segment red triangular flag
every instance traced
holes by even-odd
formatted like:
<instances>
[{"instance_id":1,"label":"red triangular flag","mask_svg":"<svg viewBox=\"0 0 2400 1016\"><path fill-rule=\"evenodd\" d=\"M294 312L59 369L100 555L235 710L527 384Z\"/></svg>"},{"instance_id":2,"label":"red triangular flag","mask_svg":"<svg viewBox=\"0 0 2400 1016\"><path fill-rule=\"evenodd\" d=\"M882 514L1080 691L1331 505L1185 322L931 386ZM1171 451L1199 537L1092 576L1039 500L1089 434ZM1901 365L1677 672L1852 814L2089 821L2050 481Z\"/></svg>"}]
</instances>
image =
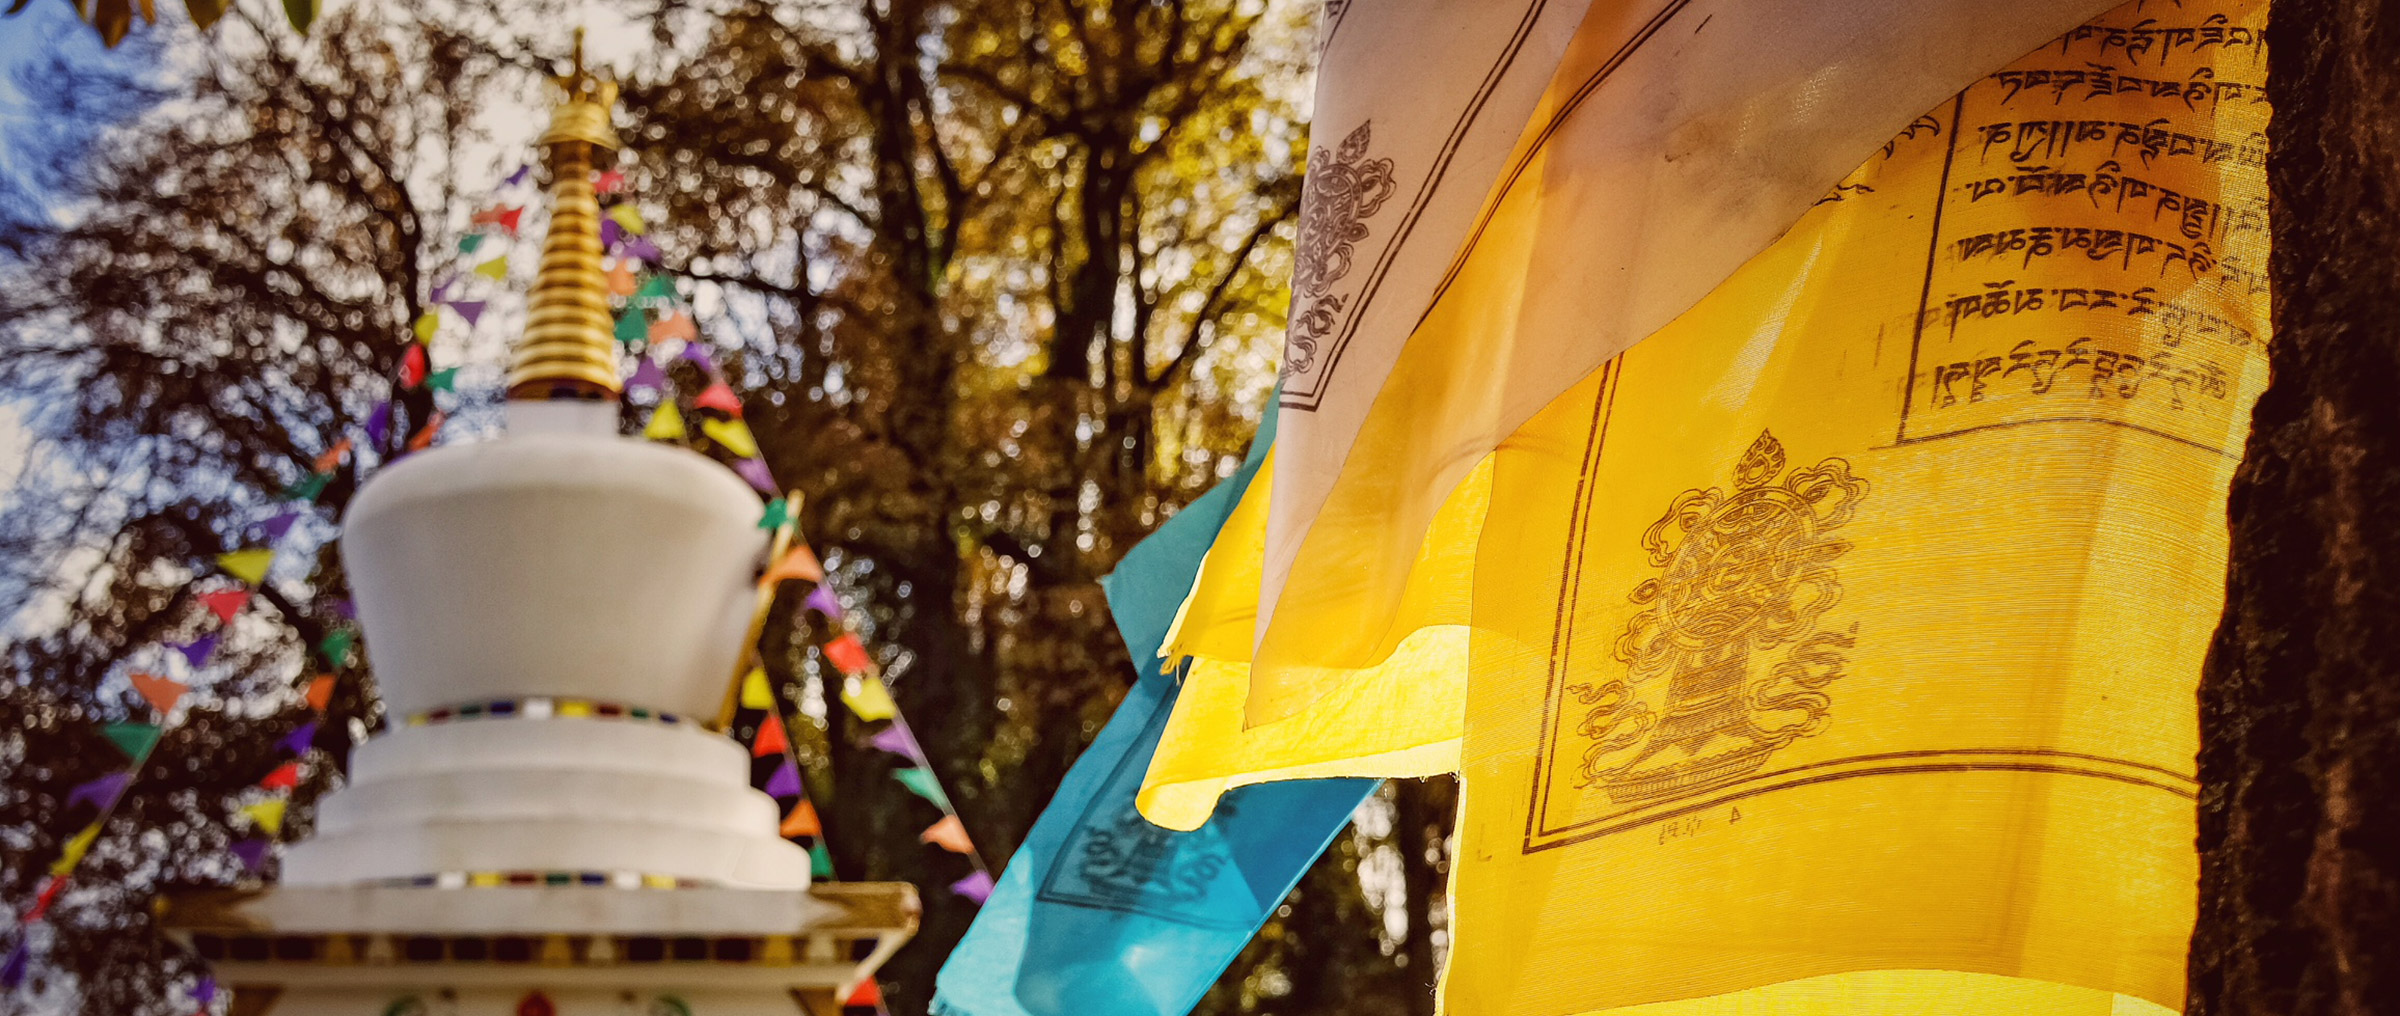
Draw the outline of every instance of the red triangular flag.
<instances>
[{"instance_id":1,"label":"red triangular flag","mask_svg":"<svg viewBox=\"0 0 2400 1016\"><path fill-rule=\"evenodd\" d=\"M245 587L201 594L198 599L208 609L219 617L222 622L231 623L245 605L253 593Z\"/></svg>"},{"instance_id":2,"label":"red triangular flag","mask_svg":"<svg viewBox=\"0 0 2400 1016\"><path fill-rule=\"evenodd\" d=\"M848 675L860 674L868 670L871 665L871 659L855 635L847 632L823 647L824 656L841 672Z\"/></svg>"},{"instance_id":3,"label":"red triangular flag","mask_svg":"<svg viewBox=\"0 0 2400 1016\"><path fill-rule=\"evenodd\" d=\"M844 1002L844 1006L882 1006L883 1000L877 981L869 979L861 982Z\"/></svg>"},{"instance_id":4,"label":"red triangular flag","mask_svg":"<svg viewBox=\"0 0 2400 1016\"><path fill-rule=\"evenodd\" d=\"M413 389L424 381L428 371L428 362L423 346L413 344L408 347L401 366L400 383L403 388Z\"/></svg>"},{"instance_id":5,"label":"red triangular flag","mask_svg":"<svg viewBox=\"0 0 2400 1016\"><path fill-rule=\"evenodd\" d=\"M754 758L762 758L786 752L790 748L784 727L778 715L770 710L761 722L752 749Z\"/></svg>"},{"instance_id":6,"label":"red triangular flag","mask_svg":"<svg viewBox=\"0 0 2400 1016\"><path fill-rule=\"evenodd\" d=\"M183 695L189 690L187 686L166 677L142 673L134 673L129 676L130 682L138 693L162 716L170 712Z\"/></svg>"},{"instance_id":7,"label":"red triangular flag","mask_svg":"<svg viewBox=\"0 0 2400 1016\"><path fill-rule=\"evenodd\" d=\"M822 835L821 822L811 802L804 798L784 819L780 828L781 835L787 838Z\"/></svg>"},{"instance_id":8,"label":"red triangular flag","mask_svg":"<svg viewBox=\"0 0 2400 1016\"><path fill-rule=\"evenodd\" d=\"M523 208L519 207L503 209L496 207L475 214L471 220L473 225L497 225L511 235L516 235Z\"/></svg>"},{"instance_id":9,"label":"red triangular flag","mask_svg":"<svg viewBox=\"0 0 2400 1016\"><path fill-rule=\"evenodd\" d=\"M715 381L695 399L693 404L696 409L711 409L724 412L733 417L739 418L742 414L742 407L739 399L728 385L722 381Z\"/></svg>"},{"instance_id":10,"label":"red triangular flag","mask_svg":"<svg viewBox=\"0 0 2400 1016\"><path fill-rule=\"evenodd\" d=\"M306 693L306 699L313 711L322 712L326 709L335 686L335 678L329 674L316 676L310 683Z\"/></svg>"},{"instance_id":11,"label":"red triangular flag","mask_svg":"<svg viewBox=\"0 0 2400 1016\"><path fill-rule=\"evenodd\" d=\"M261 788L273 790L291 790L297 787L299 779L298 761L288 761L274 770L258 783Z\"/></svg>"}]
</instances>

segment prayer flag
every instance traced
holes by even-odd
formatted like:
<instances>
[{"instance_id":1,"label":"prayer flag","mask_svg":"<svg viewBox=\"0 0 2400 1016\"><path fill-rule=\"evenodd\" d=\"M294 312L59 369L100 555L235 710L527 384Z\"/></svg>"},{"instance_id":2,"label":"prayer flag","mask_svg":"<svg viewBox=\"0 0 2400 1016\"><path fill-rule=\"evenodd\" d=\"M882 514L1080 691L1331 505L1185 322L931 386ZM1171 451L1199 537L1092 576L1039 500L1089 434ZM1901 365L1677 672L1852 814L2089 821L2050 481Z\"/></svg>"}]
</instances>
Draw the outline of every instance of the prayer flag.
<instances>
[{"instance_id":1,"label":"prayer flag","mask_svg":"<svg viewBox=\"0 0 2400 1016\"><path fill-rule=\"evenodd\" d=\"M307 502L313 502L320 496L334 477L329 473L315 473L296 481L281 492L284 499ZM373 424L370 420L370 430L373 431Z\"/></svg>"},{"instance_id":2,"label":"prayer flag","mask_svg":"<svg viewBox=\"0 0 2400 1016\"><path fill-rule=\"evenodd\" d=\"M772 797L782 798L799 796L803 792L796 764L793 759L786 756L761 791Z\"/></svg>"},{"instance_id":3,"label":"prayer flag","mask_svg":"<svg viewBox=\"0 0 2400 1016\"><path fill-rule=\"evenodd\" d=\"M476 326L479 322L480 317L487 307L487 301L454 301L449 305L464 319L470 328Z\"/></svg>"},{"instance_id":4,"label":"prayer flag","mask_svg":"<svg viewBox=\"0 0 2400 1016\"><path fill-rule=\"evenodd\" d=\"M459 240L458 249L461 254L473 254L482 243L485 237L480 233L468 233Z\"/></svg>"},{"instance_id":5,"label":"prayer flag","mask_svg":"<svg viewBox=\"0 0 2400 1016\"><path fill-rule=\"evenodd\" d=\"M402 358L399 382L403 388L413 389L423 382L429 367L428 357L422 345L412 345L407 349Z\"/></svg>"},{"instance_id":6,"label":"prayer flag","mask_svg":"<svg viewBox=\"0 0 2400 1016\"><path fill-rule=\"evenodd\" d=\"M344 437L318 457L313 464L313 471L319 473L327 473L335 471L353 447L352 441Z\"/></svg>"},{"instance_id":7,"label":"prayer flag","mask_svg":"<svg viewBox=\"0 0 2400 1016\"><path fill-rule=\"evenodd\" d=\"M879 750L909 758L921 765L925 761L917 744L903 721L896 721L871 737L870 744Z\"/></svg>"},{"instance_id":8,"label":"prayer flag","mask_svg":"<svg viewBox=\"0 0 2400 1016\"><path fill-rule=\"evenodd\" d=\"M679 358L692 363L704 372L713 377L718 374L718 368L711 354L704 344L694 341L686 343L679 354ZM735 410L737 416L739 410Z\"/></svg>"},{"instance_id":9,"label":"prayer flag","mask_svg":"<svg viewBox=\"0 0 2400 1016\"><path fill-rule=\"evenodd\" d=\"M790 523L791 517L788 502L784 497L776 497L768 502L757 525L759 529L772 531Z\"/></svg>"},{"instance_id":10,"label":"prayer flag","mask_svg":"<svg viewBox=\"0 0 2400 1016\"><path fill-rule=\"evenodd\" d=\"M264 789L277 790L290 790L297 787L299 780L299 763L295 760L285 762L272 771L259 782L258 786Z\"/></svg>"},{"instance_id":11,"label":"prayer flag","mask_svg":"<svg viewBox=\"0 0 2400 1016\"><path fill-rule=\"evenodd\" d=\"M305 754L312 747L320 725L315 719L305 722L286 735L279 743L280 747L295 755Z\"/></svg>"},{"instance_id":12,"label":"prayer flag","mask_svg":"<svg viewBox=\"0 0 2400 1016\"><path fill-rule=\"evenodd\" d=\"M198 598L204 607L219 618L222 623L231 623L247 603L253 594L250 588L235 588L201 594Z\"/></svg>"},{"instance_id":13,"label":"prayer flag","mask_svg":"<svg viewBox=\"0 0 2400 1016\"><path fill-rule=\"evenodd\" d=\"M769 684L767 675L763 668L753 668L745 677L741 686L739 702L742 708L767 710L775 707L775 699Z\"/></svg>"},{"instance_id":14,"label":"prayer flag","mask_svg":"<svg viewBox=\"0 0 2400 1016\"><path fill-rule=\"evenodd\" d=\"M860 982L850 993L843 1003L845 1007L872 1007L882 1010L883 1000L878 983L870 978Z\"/></svg>"},{"instance_id":15,"label":"prayer flag","mask_svg":"<svg viewBox=\"0 0 2400 1016\"><path fill-rule=\"evenodd\" d=\"M253 586L257 585L265 578L274 557L274 551L269 548L253 548L219 554L215 561L223 571Z\"/></svg>"},{"instance_id":16,"label":"prayer flag","mask_svg":"<svg viewBox=\"0 0 2400 1016\"><path fill-rule=\"evenodd\" d=\"M80 831L65 844L59 857L55 859L48 872L54 878L62 878L73 872L95 841L101 830L100 820L95 820Z\"/></svg>"},{"instance_id":17,"label":"prayer flag","mask_svg":"<svg viewBox=\"0 0 2400 1016\"><path fill-rule=\"evenodd\" d=\"M441 305L449 302L452 291L457 281L455 275L446 275L436 282L428 298L428 302L435 305Z\"/></svg>"},{"instance_id":18,"label":"prayer flag","mask_svg":"<svg viewBox=\"0 0 2400 1016\"><path fill-rule=\"evenodd\" d=\"M522 185L530 176L531 168L530 164L521 164L514 172L504 179L504 185L512 187Z\"/></svg>"},{"instance_id":19,"label":"prayer flag","mask_svg":"<svg viewBox=\"0 0 2400 1016\"><path fill-rule=\"evenodd\" d=\"M959 817L954 814L949 814L920 833L920 842L939 846L953 853L971 856L974 848Z\"/></svg>"},{"instance_id":20,"label":"prayer flag","mask_svg":"<svg viewBox=\"0 0 2400 1016\"><path fill-rule=\"evenodd\" d=\"M188 691L188 686L167 677L137 672L129 675L129 680L134 688L162 718L172 712L173 708Z\"/></svg>"},{"instance_id":21,"label":"prayer flag","mask_svg":"<svg viewBox=\"0 0 2400 1016\"><path fill-rule=\"evenodd\" d=\"M830 586L820 582L808 595L804 602L807 607L815 610L821 615L829 619L841 619L844 614L844 609L837 595L831 590Z\"/></svg>"},{"instance_id":22,"label":"prayer flag","mask_svg":"<svg viewBox=\"0 0 2400 1016\"><path fill-rule=\"evenodd\" d=\"M455 391L456 378L461 368L457 367L451 367L432 372L427 379L427 386L434 391Z\"/></svg>"},{"instance_id":23,"label":"prayer flag","mask_svg":"<svg viewBox=\"0 0 2400 1016\"><path fill-rule=\"evenodd\" d=\"M863 645L853 633L846 632L824 645L823 651L829 662L846 675L857 675L865 673L872 667L872 662Z\"/></svg>"},{"instance_id":24,"label":"prayer flag","mask_svg":"<svg viewBox=\"0 0 2400 1016\"><path fill-rule=\"evenodd\" d=\"M773 584L791 580L821 581L824 576L820 562L805 543L794 542L782 558L777 561L760 580L762 584Z\"/></svg>"},{"instance_id":25,"label":"prayer flag","mask_svg":"<svg viewBox=\"0 0 2400 1016\"><path fill-rule=\"evenodd\" d=\"M894 718L897 713L897 706L881 680L870 675L861 677L851 677L845 680L841 698L844 703L859 720L870 722Z\"/></svg>"},{"instance_id":26,"label":"prayer flag","mask_svg":"<svg viewBox=\"0 0 2400 1016\"><path fill-rule=\"evenodd\" d=\"M913 767L895 770L892 776L913 793L947 811L950 807L948 800L940 788L934 775L930 769L922 767Z\"/></svg>"},{"instance_id":27,"label":"prayer flag","mask_svg":"<svg viewBox=\"0 0 2400 1016\"><path fill-rule=\"evenodd\" d=\"M764 460L756 458L738 460L732 467L735 472L762 493L774 493L777 489L775 482Z\"/></svg>"},{"instance_id":28,"label":"prayer flag","mask_svg":"<svg viewBox=\"0 0 2400 1016\"><path fill-rule=\"evenodd\" d=\"M634 372L627 382L628 389L663 389L666 381L665 371L657 362L647 355L640 359Z\"/></svg>"},{"instance_id":29,"label":"prayer flag","mask_svg":"<svg viewBox=\"0 0 2400 1016\"><path fill-rule=\"evenodd\" d=\"M637 235L645 232L646 227L639 211L631 201L617 203L607 211L607 216L616 222L628 233Z\"/></svg>"},{"instance_id":30,"label":"prayer flag","mask_svg":"<svg viewBox=\"0 0 2400 1016\"><path fill-rule=\"evenodd\" d=\"M137 764L147 759L161 738L162 730L157 724L138 722L120 722L103 725L101 733L124 754Z\"/></svg>"},{"instance_id":31,"label":"prayer flag","mask_svg":"<svg viewBox=\"0 0 2400 1016\"><path fill-rule=\"evenodd\" d=\"M630 297L637 291L638 282L628 260L620 259L606 271L607 284L611 295L619 297Z\"/></svg>"},{"instance_id":32,"label":"prayer flag","mask_svg":"<svg viewBox=\"0 0 2400 1016\"><path fill-rule=\"evenodd\" d=\"M987 872L980 869L949 885L951 891L979 905L985 905L995 889L994 878ZM1191 1007L1185 1006L1186 1012Z\"/></svg>"},{"instance_id":33,"label":"prayer flag","mask_svg":"<svg viewBox=\"0 0 2400 1016\"><path fill-rule=\"evenodd\" d=\"M300 516L300 511L287 509L271 517L261 525L261 532L269 542L278 542L283 539Z\"/></svg>"},{"instance_id":34,"label":"prayer flag","mask_svg":"<svg viewBox=\"0 0 2400 1016\"><path fill-rule=\"evenodd\" d=\"M350 651L357 639L356 630L344 627L331 630L320 641L317 648L320 655L330 667L337 669L347 664Z\"/></svg>"},{"instance_id":35,"label":"prayer flag","mask_svg":"<svg viewBox=\"0 0 2400 1016\"><path fill-rule=\"evenodd\" d=\"M213 653L221 637L218 632L210 632L178 645L173 646L187 661L188 665L194 668L204 666Z\"/></svg>"},{"instance_id":36,"label":"prayer flag","mask_svg":"<svg viewBox=\"0 0 2400 1016\"><path fill-rule=\"evenodd\" d=\"M478 264L473 271L479 275L495 281L504 281L508 274L508 263L506 255L502 255Z\"/></svg>"},{"instance_id":37,"label":"prayer flag","mask_svg":"<svg viewBox=\"0 0 2400 1016\"><path fill-rule=\"evenodd\" d=\"M624 256L632 257L653 265L658 264L661 260L661 253L654 243L645 236L634 236L624 242L621 252Z\"/></svg>"},{"instance_id":38,"label":"prayer flag","mask_svg":"<svg viewBox=\"0 0 2400 1016\"><path fill-rule=\"evenodd\" d=\"M66 799L66 806L70 809L80 803L91 803L97 811L106 812L112 807L125 790L132 776L131 771L119 771L106 774L78 785L70 791Z\"/></svg>"},{"instance_id":39,"label":"prayer flag","mask_svg":"<svg viewBox=\"0 0 2400 1016\"><path fill-rule=\"evenodd\" d=\"M738 459L758 458L760 453L754 437L745 423L737 419L726 419L704 418L701 424L703 432L714 442Z\"/></svg>"},{"instance_id":40,"label":"prayer flag","mask_svg":"<svg viewBox=\"0 0 2400 1016\"><path fill-rule=\"evenodd\" d=\"M40 919L45 916L58 897L71 880L69 876L47 876L38 894L34 905L25 915L22 923L29 923Z\"/></svg>"},{"instance_id":41,"label":"prayer flag","mask_svg":"<svg viewBox=\"0 0 2400 1016\"><path fill-rule=\"evenodd\" d=\"M29 936L20 931L4 960L0 960L0 989L13 991L21 986L26 977L29 965Z\"/></svg>"},{"instance_id":42,"label":"prayer flag","mask_svg":"<svg viewBox=\"0 0 2400 1016\"><path fill-rule=\"evenodd\" d=\"M641 285L632 299L646 304L663 303L674 300L677 295L673 280L664 274L647 274L642 277Z\"/></svg>"},{"instance_id":43,"label":"prayer flag","mask_svg":"<svg viewBox=\"0 0 2400 1016\"><path fill-rule=\"evenodd\" d=\"M653 342L675 339L690 341L698 339L698 332L693 318L690 313L682 311L673 311L652 321L648 330L648 339Z\"/></svg>"},{"instance_id":44,"label":"prayer flag","mask_svg":"<svg viewBox=\"0 0 2400 1016\"><path fill-rule=\"evenodd\" d=\"M786 838L823 836L821 821L811 802L803 797L780 824L779 833Z\"/></svg>"},{"instance_id":45,"label":"prayer flag","mask_svg":"<svg viewBox=\"0 0 2400 1016\"><path fill-rule=\"evenodd\" d=\"M199 977L191 994L192 999L198 1004L205 1006L212 1002L217 992L217 986L212 976L204 974Z\"/></svg>"},{"instance_id":46,"label":"prayer flag","mask_svg":"<svg viewBox=\"0 0 2400 1016\"><path fill-rule=\"evenodd\" d=\"M642 432L645 438L655 441L681 440L688 435L681 414L671 398L660 402Z\"/></svg>"},{"instance_id":47,"label":"prayer flag","mask_svg":"<svg viewBox=\"0 0 2400 1016\"><path fill-rule=\"evenodd\" d=\"M605 195L614 193L623 188L623 173L613 168L602 172L596 177L594 186L597 194Z\"/></svg>"},{"instance_id":48,"label":"prayer flag","mask_svg":"<svg viewBox=\"0 0 2400 1016\"><path fill-rule=\"evenodd\" d=\"M828 851L821 837L809 847L811 862L812 879L829 880L835 878L835 871Z\"/></svg>"},{"instance_id":49,"label":"prayer flag","mask_svg":"<svg viewBox=\"0 0 2400 1016\"><path fill-rule=\"evenodd\" d=\"M783 724L777 711L770 709L761 720L752 747L753 758L762 758L789 751L789 744Z\"/></svg>"},{"instance_id":50,"label":"prayer flag","mask_svg":"<svg viewBox=\"0 0 2400 1016\"><path fill-rule=\"evenodd\" d=\"M716 380L704 390L694 401L695 408L721 411L732 417L738 418L743 414L740 401L728 384L721 380Z\"/></svg>"},{"instance_id":51,"label":"prayer flag","mask_svg":"<svg viewBox=\"0 0 2400 1016\"><path fill-rule=\"evenodd\" d=\"M377 404L370 414L365 429L370 441L377 445L382 445L389 430L392 416L392 404L388 399ZM317 489L320 493L324 486L319 483ZM308 499L314 500L313 492Z\"/></svg>"},{"instance_id":52,"label":"prayer flag","mask_svg":"<svg viewBox=\"0 0 2400 1016\"><path fill-rule=\"evenodd\" d=\"M288 801L280 797L272 797L241 807L240 813L251 820L254 826L269 836L279 835Z\"/></svg>"},{"instance_id":53,"label":"prayer flag","mask_svg":"<svg viewBox=\"0 0 2400 1016\"><path fill-rule=\"evenodd\" d=\"M422 451L433 444L446 420L446 414L438 410L430 415L423 427L408 441L407 451Z\"/></svg>"},{"instance_id":54,"label":"prayer flag","mask_svg":"<svg viewBox=\"0 0 2400 1016\"><path fill-rule=\"evenodd\" d=\"M321 713L326 709L336 685L336 678L328 673L312 678L305 693L307 702L311 709Z\"/></svg>"},{"instance_id":55,"label":"prayer flag","mask_svg":"<svg viewBox=\"0 0 2400 1016\"><path fill-rule=\"evenodd\" d=\"M622 344L629 345L644 340L649 332L644 311L635 306L627 306L616 319L614 327L614 338Z\"/></svg>"},{"instance_id":56,"label":"prayer flag","mask_svg":"<svg viewBox=\"0 0 2400 1016\"><path fill-rule=\"evenodd\" d=\"M230 849L246 871L255 873L263 864L270 846L269 841L261 838L249 838L230 843Z\"/></svg>"},{"instance_id":57,"label":"prayer flag","mask_svg":"<svg viewBox=\"0 0 2400 1016\"><path fill-rule=\"evenodd\" d=\"M437 311L429 310L420 315L413 324L413 334L419 343L429 343L439 331L439 316Z\"/></svg>"},{"instance_id":58,"label":"prayer flag","mask_svg":"<svg viewBox=\"0 0 2400 1016\"><path fill-rule=\"evenodd\" d=\"M496 207L476 213L470 222L475 225L495 225L511 235L516 233L523 210L522 206L505 208Z\"/></svg>"},{"instance_id":59,"label":"prayer flag","mask_svg":"<svg viewBox=\"0 0 2400 1016\"><path fill-rule=\"evenodd\" d=\"M614 220L604 218L601 223L599 231L602 250L607 251L615 249L623 235L622 226Z\"/></svg>"}]
</instances>

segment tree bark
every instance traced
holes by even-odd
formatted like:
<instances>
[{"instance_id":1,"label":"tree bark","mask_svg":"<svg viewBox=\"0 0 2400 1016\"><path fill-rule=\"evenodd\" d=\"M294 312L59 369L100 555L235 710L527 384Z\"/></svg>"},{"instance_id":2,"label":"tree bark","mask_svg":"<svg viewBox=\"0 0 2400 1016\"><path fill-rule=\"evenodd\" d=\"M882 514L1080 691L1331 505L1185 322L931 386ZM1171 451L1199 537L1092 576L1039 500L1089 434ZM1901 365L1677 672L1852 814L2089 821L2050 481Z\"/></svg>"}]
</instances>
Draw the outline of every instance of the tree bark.
<instances>
[{"instance_id":1,"label":"tree bark","mask_svg":"<svg viewBox=\"0 0 2400 1016\"><path fill-rule=\"evenodd\" d=\"M2343 1014L2391 1011L2400 997L2400 397L2400 188L2400 3L2383 0L2276 0L2269 27L2271 274L2276 306L2270 384L2260 399L2229 503L2231 551L2225 612L2201 680L2200 908L2191 952L2189 1013L2217 1016Z\"/></svg>"}]
</instances>

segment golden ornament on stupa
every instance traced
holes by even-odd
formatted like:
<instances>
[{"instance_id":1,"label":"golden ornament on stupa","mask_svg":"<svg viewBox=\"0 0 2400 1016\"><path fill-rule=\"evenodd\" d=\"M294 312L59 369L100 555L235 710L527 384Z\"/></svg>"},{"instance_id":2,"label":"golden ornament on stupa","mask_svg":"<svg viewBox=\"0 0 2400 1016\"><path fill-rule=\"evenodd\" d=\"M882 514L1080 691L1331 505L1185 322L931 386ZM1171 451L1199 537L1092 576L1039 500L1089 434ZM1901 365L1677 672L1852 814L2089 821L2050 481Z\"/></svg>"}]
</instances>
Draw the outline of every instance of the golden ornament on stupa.
<instances>
[{"instance_id":1,"label":"golden ornament on stupa","mask_svg":"<svg viewBox=\"0 0 2400 1016\"><path fill-rule=\"evenodd\" d=\"M507 395L514 400L611 400L622 390L600 240L601 214L592 178L598 151L614 152L620 145L611 121L618 92L616 81L601 79L584 68L581 31L577 32L573 72L555 80L564 94L540 143L545 147L544 167L549 177L552 212L537 279L531 291L525 332L512 351Z\"/></svg>"}]
</instances>

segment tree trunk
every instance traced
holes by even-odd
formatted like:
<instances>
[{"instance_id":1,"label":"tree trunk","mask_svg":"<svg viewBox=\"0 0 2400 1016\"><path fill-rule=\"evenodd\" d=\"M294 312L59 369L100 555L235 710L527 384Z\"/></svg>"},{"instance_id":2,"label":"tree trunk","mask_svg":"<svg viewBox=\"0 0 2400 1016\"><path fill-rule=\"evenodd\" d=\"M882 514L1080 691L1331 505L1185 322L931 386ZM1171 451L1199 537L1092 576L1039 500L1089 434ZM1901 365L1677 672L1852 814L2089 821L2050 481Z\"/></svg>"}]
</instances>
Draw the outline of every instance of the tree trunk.
<instances>
[{"instance_id":1,"label":"tree trunk","mask_svg":"<svg viewBox=\"0 0 2400 1016\"><path fill-rule=\"evenodd\" d=\"M2273 379L2257 405L2246 456L2233 481L2230 504L2231 554L2225 611L2201 683L2200 909L2191 952L2189 1013L2213 1016L2390 1012L2400 991L2400 401L2391 389L2400 375L2400 72L2400 3L2375 0L2276 0L2269 28L2269 93L2275 109L2269 162L2276 322L2270 357Z\"/></svg>"}]
</instances>

